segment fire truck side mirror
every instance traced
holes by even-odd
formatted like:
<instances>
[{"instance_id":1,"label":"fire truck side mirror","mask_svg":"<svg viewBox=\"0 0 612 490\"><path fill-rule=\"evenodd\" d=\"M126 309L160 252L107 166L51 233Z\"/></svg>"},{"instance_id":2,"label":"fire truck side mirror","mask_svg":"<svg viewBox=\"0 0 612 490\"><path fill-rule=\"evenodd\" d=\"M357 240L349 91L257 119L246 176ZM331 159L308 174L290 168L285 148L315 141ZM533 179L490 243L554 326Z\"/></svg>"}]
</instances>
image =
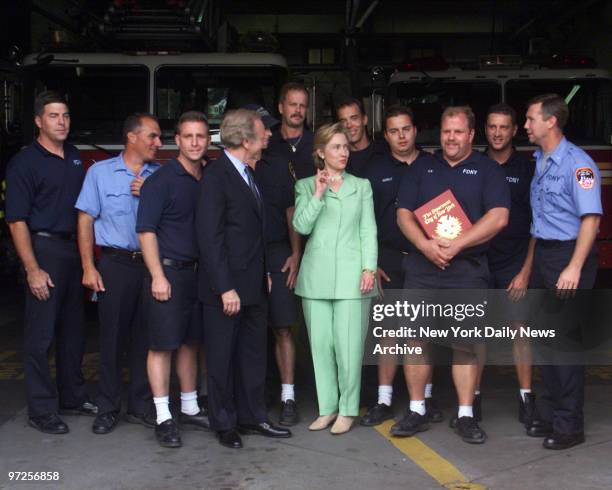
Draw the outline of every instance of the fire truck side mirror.
<instances>
[{"instance_id":1,"label":"fire truck side mirror","mask_svg":"<svg viewBox=\"0 0 612 490\"><path fill-rule=\"evenodd\" d=\"M384 107L384 97L382 93L375 90L372 94L370 100L368 115L368 120L373 139L376 139L376 135L380 134L383 130L383 126L382 122Z\"/></svg>"}]
</instances>

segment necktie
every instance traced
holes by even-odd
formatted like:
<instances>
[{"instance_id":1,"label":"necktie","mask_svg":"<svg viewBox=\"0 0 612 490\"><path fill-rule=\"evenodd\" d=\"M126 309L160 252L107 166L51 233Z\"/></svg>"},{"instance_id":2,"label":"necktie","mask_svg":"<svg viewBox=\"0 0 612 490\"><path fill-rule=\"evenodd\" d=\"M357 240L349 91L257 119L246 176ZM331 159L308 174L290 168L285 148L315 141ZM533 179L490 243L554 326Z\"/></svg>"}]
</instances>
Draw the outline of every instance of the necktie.
<instances>
[{"instance_id":1,"label":"necktie","mask_svg":"<svg viewBox=\"0 0 612 490\"><path fill-rule=\"evenodd\" d=\"M259 208L260 206L261 208L261 197L258 189L255 183L251 168L247 166L245 166L245 174L247 178L248 184L257 202Z\"/></svg>"}]
</instances>

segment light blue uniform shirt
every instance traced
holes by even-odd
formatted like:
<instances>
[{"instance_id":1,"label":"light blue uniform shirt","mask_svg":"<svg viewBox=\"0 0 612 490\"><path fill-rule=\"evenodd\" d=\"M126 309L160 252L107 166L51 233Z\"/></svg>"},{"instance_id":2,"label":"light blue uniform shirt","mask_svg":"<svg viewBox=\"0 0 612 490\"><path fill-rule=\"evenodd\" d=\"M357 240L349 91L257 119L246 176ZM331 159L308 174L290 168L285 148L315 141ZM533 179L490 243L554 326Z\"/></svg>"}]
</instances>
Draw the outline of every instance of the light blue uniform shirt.
<instances>
[{"instance_id":1,"label":"light blue uniform shirt","mask_svg":"<svg viewBox=\"0 0 612 490\"><path fill-rule=\"evenodd\" d=\"M535 173L531 184L530 195L533 216L531 228L531 235L538 239L553 240L573 240L577 238L581 222L581 217L588 214L603 214L601 200L601 179L598 167L586 152L564 138L546 160L540 148L534 154L537 163Z\"/></svg>"},{"instance_id":2,"label":"light blue uniform shirt","mask_svg":"<svg viewBox=\"0 0 612 490\"><path fill-rule=\"evenodd\" d=\"M75 207L95 218L94 225L95 241L96 245L123 249L131 251L140 251L140 246L136 232L136 221L139 199L131 193L130 186L136 175L126 166L122 152L120 155L97 163L91 166L87 173ZM159 163L150 162L144 164L139 175L146 178L159 168Z\"/></svg>"}]
</instances>

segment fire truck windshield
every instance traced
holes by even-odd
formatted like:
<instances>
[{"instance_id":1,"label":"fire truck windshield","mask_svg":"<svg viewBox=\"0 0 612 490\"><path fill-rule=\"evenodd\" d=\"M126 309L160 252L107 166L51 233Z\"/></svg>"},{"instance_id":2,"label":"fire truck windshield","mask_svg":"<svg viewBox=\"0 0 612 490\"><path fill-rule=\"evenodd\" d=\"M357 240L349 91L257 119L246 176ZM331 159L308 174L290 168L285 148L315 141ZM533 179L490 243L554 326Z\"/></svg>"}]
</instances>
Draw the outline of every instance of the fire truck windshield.
<instances>
[{"instance_id":1,"label":"fire truck windshield","mask_svg":"<svg viewBox=\"0 0 612 490\"><path fill-rule=\"evenodd\" d=\"M225 110L239 107L249 103L255 103L263 106L271 112L275 111L276 94L284 77L280 74L281 68L263 67L185 66L175 66L161 66L157 71L155 77L155 111L159 119L164 137L172 136L175 121L182 112L193 109L202 111L206 114L213 132L218 128Z\"/></svg>"},{"instance_id":2,"label":"fire truck windshield","mask_svg":"<svg viewBox=\"0 0 612 490\"><path fill-rule=\"evenodd\" d=\"M390 85L388 104L399 103L412 107L418 129L417 144L424 146L439 146L440 117L444 108L451 105L470 105L475 113L477 123L474 144L485 145L484 128L484 120L488 107L504 100L517 110L519 128L516 143L520 145L527 145L528 141L523 126L525 120L526 102L533 96L545 93L557 93L567 100L570 110L570 119L564 131L569 139L579 145L610 145L612 133L612 80L604 78L498 79L489 80L433 78L398 82Z\"/></svg>"},{"instance_id":3,"label":"fire truck windshield","mask_svg":"<svg viewBox=\"0 0 612 490\"><path fill-rule=\"evenodd\" d=\"M127 65L116 66L102 65L55 66L51 65L37 73L35 91L38 93L44 90L55 90L65 94L69 102L71 114L71 126L70 141L76 144L82 143L111 144L121 143L122 122L129 113L148 111L149 71L147 67L140 65L131 66Z\"/></svg>"}]
</instances>

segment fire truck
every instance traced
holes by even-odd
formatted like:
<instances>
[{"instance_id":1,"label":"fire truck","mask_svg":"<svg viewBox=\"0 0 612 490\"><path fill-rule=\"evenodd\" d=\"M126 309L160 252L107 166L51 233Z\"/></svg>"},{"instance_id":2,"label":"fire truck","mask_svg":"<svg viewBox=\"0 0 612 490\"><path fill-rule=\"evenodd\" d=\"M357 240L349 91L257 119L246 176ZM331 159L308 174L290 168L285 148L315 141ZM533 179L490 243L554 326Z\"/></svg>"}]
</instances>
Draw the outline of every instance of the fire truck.
<instances>
[{"instance_id":1,"label":"fire truck","mask_svg":"<svg viewBox=\"0 0 612 490\"><path fill-rule=\"evenodd\" d=\"M398 103L412 107L418 129L417 144L429 151L439 148L440 117L445 107L456 105L470 105L476 116L477 124L474 142L476 148L482 150L486 145L484 127L485 115L488 107L503 101L515 108L519 116L519 129L515 141L518 150L531 157L536 148L529 142L523 127L525 119L526 103L531 97L544 93L556 93L565 98L570 110L570 119L564 131L568 139L585 150L599 166L602 178L602 197L604 212L598 237L600 268L612 269L612 172L612 79L609 71L593 68L548 68L538 65L522 65L515 60L512 67L505 66L496 58L486 58L478 69L445 68L429 71L422 65L410 64L392 74L384 94L374 94L371 103L374 120L373 131L381 131L382 107ZM573 66L582 66L581 60L574 60Z\"/></svg>"},{"instance_id":2,"label":"fire truck","mask_svg":"<svg viewBox=\"0 0 612 490\"><path fill-rule=\"evenodd\" d=\"M279 88L287 80L288 70L286 60L280 55L264 53L182 53L173 52L97 53L62 53L28 55L23 61L23 121L32 121L34 96L45 90L56 90L65 95L69 103L72 117L69 141L78 147L86 164L116 155L123 149L122 124L127 115L136 112L148 112L156 115L160 122L163 146L157 156L162 163L178 153L174 142L174 123L182 112L193 109L204 112L208 118L212 137L208 155L214 157L219 150L219 125L226 109L236 108L248 103L258 103L273 112L276 107ZM24 124L24 142L31 141L34 136L34 124Z\"/></svg>"}]
</instances>

